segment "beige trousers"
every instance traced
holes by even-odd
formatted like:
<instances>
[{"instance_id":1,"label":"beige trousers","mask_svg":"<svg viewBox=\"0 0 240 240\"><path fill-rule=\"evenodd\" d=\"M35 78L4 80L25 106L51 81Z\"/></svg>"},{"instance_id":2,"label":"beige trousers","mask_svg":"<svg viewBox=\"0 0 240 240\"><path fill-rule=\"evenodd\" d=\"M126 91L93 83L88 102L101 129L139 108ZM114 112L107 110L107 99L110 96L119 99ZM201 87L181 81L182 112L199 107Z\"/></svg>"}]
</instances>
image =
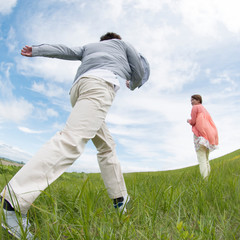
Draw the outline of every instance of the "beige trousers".
<instances>
[{"instance_id":1,"label":"beige trousers","mask_svg":"<svg viewBox=\"0 0 240 240\"><path fill-rule=\"evenodd\" d=\"M209 149L202 145L200 145L200 148L196 151L199 164L200 172L200 173L204 179L209 176L210 172L209 155Z\"/></svg>"},{"instance_id":2,"label":"beige trousers","mask_svg":"<svg viewBox=\"0 0 240 240\"><path fill-rule=\"evenodd\" d=\"M92 140L98 151L97 157L102 177L110 198L114 199L123 196L127 194L125 183L118 159L116 155L115 144L109 132L105 123L105 118L115 96L114 88L112 84L97 78L82 78L78 83L74 85L71 91L71 103L73 107L72 111L63 130L57 133L37 152L33 158L24 165L5 187L1 194L14 206L19 206L21 213L26 214L31 205L43 190L54 181L81 155L88 140Z\"/></svg>"}]
</instances>

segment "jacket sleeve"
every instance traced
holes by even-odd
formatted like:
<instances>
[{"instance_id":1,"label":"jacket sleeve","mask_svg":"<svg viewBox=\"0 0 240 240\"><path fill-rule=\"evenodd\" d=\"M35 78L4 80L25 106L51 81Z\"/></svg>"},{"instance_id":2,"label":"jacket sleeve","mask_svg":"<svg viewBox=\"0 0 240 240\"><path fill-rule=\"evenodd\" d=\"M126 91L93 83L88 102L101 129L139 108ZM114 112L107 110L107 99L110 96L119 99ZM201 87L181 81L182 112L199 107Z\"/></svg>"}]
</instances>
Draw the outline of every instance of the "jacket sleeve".
<instances>
[{"instance_id":1,"label":"jacket sleeve","mask_svg":"<svg viewBox=\"0 0 240 240\"><path fill-rule=\"evenodd\" d=\"M52 58L56 58L68 60L81 60L82 58L83 52L83 48L81 47L70 48L64 45L58 44L42 44L40 45L33 45L32 48L32 56L34 57L39 56Z\"/></svg>"},{"instance_id":2,"label":"jacket sleeve","mask_svg":"<svg viewBox=\"0 0 240 240\"><path fill-rule=\"evenodd\" d=\"M142 81L144 74L144 69L141 61L141 57L139 53L128 43L127 44L127 49L126 51L129 64L131 71L131 79L129 79L130 81L130 89L133 90L137 87L139 87L142 85Z\"/></svg>"},{"instance_id":3,"label":"jacket sleeve","mask_svg":"<svg viewBox=\"0 0 240 240\"><path fill-rule=\"evenodd\" d=\"M150 74L150 66L146 58L144 57L140 54L141 60L144 70L144 74L142 80L141 85L138 86L139 89L144 83L146 83L148 81Z\"/></svg>"},{"instance_id":4,"label":"jacket sleeve","mask_svg":"<svg viewBox=\"0 0 240 240\"><path fill-rule=\"evenodd\" d=\"M191 119L189 123L193 126L197 123L196 122L198 110L197 106L193 106L192 108L191 115Z\"/></svg>"}]
</instances>

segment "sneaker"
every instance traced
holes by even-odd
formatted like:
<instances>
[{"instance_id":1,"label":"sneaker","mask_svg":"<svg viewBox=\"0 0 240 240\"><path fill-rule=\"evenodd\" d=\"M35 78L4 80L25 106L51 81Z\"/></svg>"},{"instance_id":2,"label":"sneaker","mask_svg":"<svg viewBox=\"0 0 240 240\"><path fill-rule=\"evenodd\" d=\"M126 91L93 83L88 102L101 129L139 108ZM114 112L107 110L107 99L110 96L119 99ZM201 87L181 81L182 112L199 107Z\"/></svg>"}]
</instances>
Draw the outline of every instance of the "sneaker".
<instances>
[{"instance_id":1,"label":"sneaker","mask_svg":"<svg viewBox=\"0 0 240 240\"><path fill-rule=\"evenodd\" d=\"M31 240L35 238L33 236L29 231L30 224L28 222L27 216L22 214L17 213L14 211L10 211L3 209L2 208L3 212L2 223L2 227L5 229L12 235L18 239L24 239Z\"/></svg>"},{"instance_id":2,"label":"sneaker","mask_svg":"<svg viewBox=\"0 0 240 240\"><path fill-rule=\"evenodd\" d=\"M117 209L120 213L125 214L127 211L127 204L128 204L130 200L130 196L128 194L124 196L124 197L116 199L114 199L114 204L113 204L115 209Z\"/></svg>"}]
</instances>

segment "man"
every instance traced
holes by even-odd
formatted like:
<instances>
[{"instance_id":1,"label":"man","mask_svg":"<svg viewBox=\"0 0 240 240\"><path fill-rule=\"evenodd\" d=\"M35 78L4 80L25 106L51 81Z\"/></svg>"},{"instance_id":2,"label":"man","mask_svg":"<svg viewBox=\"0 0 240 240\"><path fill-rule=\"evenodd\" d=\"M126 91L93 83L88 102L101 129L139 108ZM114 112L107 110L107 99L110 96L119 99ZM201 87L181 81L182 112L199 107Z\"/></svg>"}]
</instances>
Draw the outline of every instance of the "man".
<instances>
[{"instance_id":1,"label":"man","mask_svg":"<svg viewBox=\"0 0 240 240\"><path fill-rule=\"evenodd\" d=\"M77 71L70 93L72 107L72 111L63 130L55 134L33 157L11 180L4 189L1 194L4 203L5 223L7 223L3 226L19 237L23 235L21 229L17 223L18 211L24 224L27 218L26 215L31 205L34 201L45 188L54 181L81 155L88 140L92 140L98 151L97 157L103 180L110 198L113 199L113 206L122 212L126 212L126 205L130 198L128 195L120 165L116 155L115 144L108 130L105 122L105 118L115 96L115 92L121 87L119 81L126 80L126 86L132 90L141 86L149 78L149 65L145 58L138 53L131 45L121 40L121 37L115 33L107 33L100 38L100 42L88 44L84 46L75 48L70 48L63 45L56 45L44 44L36 46L26 46L22 49L21 54L27 57L34 57L38 56L65 59L66 60L80 60L81 64ZM25 224L24 228L27 233L28 239L33 237L27 230L29 224Z\"/></svg>"}]
</instances>

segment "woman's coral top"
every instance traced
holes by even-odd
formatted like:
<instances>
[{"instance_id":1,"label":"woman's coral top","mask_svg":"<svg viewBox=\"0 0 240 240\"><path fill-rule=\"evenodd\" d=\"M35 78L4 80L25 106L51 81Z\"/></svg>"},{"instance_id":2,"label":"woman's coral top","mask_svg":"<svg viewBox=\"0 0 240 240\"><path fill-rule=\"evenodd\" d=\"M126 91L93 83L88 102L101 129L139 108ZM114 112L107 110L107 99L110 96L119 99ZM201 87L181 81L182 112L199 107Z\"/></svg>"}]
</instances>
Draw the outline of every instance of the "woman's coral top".
<instances>
[{"instance_id":1,"label":"woman's coral top","mask_svg":"<svg viewBox=\"0 0 240 240\"><path fill-rule=\"evenodd\" d=\"M191 115L191 119L189 122L192 126L192 130L194 134L198 137L202 137L206 139L212 145L218 145L218 132L216 127L210 115L206 109L201 105L203 104L197 104L192 107Z\"/></svg>"}]
</instances>

